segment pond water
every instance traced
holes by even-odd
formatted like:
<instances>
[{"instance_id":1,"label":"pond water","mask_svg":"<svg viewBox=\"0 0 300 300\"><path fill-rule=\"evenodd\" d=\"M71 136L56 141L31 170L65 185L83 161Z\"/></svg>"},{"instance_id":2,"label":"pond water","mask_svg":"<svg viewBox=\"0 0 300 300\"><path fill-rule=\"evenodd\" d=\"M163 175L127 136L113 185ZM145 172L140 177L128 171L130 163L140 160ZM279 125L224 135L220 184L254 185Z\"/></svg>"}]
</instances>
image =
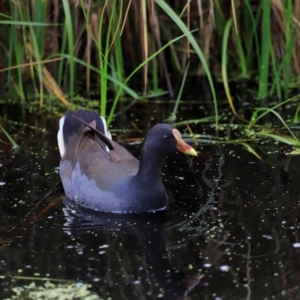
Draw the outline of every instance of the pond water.
<instances>
[{"instance_id":1,"label":"pond water","mask_svg":"<svg viewBox=\"0 0 300 300\"><path fill-rule=\"evenodd\" d=\"M163 172L165 184L170 196L169 210L167 214L159 213L144 215L116 215L90 212L75 206L63 198L61 187L53 188L59 180L57 168L60 159L56 143L58 117L38 117L34 114L27 114L18 125L8 122L0 123L17 137L20 148L14 149L2 143L0 157L0 299L11 297L13 287L25 285L37 279L69 280L78 283L89 283L100 299L182 299L186 294L191 299L300 299L300 228L299 224L300 168L300 156L286 155L286 150L272 144L264 145L254 145L264 159L259 159L240 145L193 145L200 153L199 157L193 158L178 154L167 158ZM138 156L140 143L132 143L131 137L142 137L144 133L132 131L128 133L114 133L131 152ZM143 128L157 121L143 118ZM203 128L192 126L194 133L202 132ZM123 129L126 119L114 125ZM131 123L127 123L127 128L135 128ZM36 285L44 283L39 280Z\"/></svg>"}]
</instances>

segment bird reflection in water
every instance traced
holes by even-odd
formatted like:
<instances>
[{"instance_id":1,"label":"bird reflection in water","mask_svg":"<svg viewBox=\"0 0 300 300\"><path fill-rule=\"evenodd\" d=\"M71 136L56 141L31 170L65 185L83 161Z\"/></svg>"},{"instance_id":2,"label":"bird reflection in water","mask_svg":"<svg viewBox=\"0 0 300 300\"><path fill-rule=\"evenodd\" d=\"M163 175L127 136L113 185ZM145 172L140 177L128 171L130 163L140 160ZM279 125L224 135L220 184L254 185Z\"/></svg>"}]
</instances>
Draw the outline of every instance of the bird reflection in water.
<instances>
[{"instance_id":1,"label":"bird reflection in water","mask_svg":"<svg viewBox=\"0 0 300 300\"><path fill-rule=\"evenodd\" d=\"M126 238L130 244L129 248L133 246L131 239L136 236L139 247L145 252L145 269L149 280L146 279L145 285L149 284L150 280L151 290L144 292L148 295L158 295L160 299L183 299L188 293L192 289L201 282L199 276L189 276L171 265L170 262L166 244L166 228L167 216L166 212L162 211L154 213L134 214L114 214L91 211L74 204L74 202L64 198L63 201L65 206L63 209L65 217L64 231L71 236L76 245L76 249L81 249L80 258L76 257L79 251L68 256L72 258L70 275L74 277L74 272L78 267L82 274L86 264L87 269L86 273L86 278L80 278L83 280L90 280L95 291L101 282L102 291L104 289L103 284L109 282L100 277L107 277L107 273L112 271L116 264L113 262L108 263L109 259L106 254L99 255L99 246L104 245L108 248L113 248L116 240L116 236L122 240L122 244L126 246ZM121 288L123 296L128 299L139 299L132 284L128 284ZM127 255L118 251L110 251L115 253L113 260L120 261L120 257L127 257L131 255L132 250L125 247L121 247L121 251L130 253ZM119 277L121 272L128 273L122 268L116 271L117 276L110 276L113 277ZM114 288L110 293L114 300L118 289ZM133 271L135 274L141 271L140 265L134 267ZM115 285L114 280L110 278L110 285ZM140 289L145 291L145 287L141 286ZM138 284L144 284L141 279ZM135 247L134 252L139 251ZM91 260L93 264L91 267Z\"/></svg>"}]
</instances>

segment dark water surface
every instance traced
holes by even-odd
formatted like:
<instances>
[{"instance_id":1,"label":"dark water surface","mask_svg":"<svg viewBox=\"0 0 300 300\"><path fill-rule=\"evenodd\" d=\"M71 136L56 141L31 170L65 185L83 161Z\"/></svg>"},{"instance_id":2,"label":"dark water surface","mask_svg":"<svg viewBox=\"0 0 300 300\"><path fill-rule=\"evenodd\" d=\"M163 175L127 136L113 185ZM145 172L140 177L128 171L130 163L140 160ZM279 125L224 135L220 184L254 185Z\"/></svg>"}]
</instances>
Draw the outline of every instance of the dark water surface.
<instances>
[{"instance_id":1,"label":"dark water surface","mask_svg":"<svg viewBox=\"0 0 300 300\"><path fill-rule=\"evenodd\" d=\"M90 283L101 299L181 299L186 294L192 299L300 299L300 229L299 225L300 157L287 155L280 149L271 144L264 147L257 147L265 161L261 161L241 146L194 146L202 155L193 159L177 154L167 159L164 171L165 186L169 191L171 200L168 214L160 213L145 215L113 215L88 212L63 201L61 190L48 197L43 198L59 180L57 170L59 155L56 144L56 129L58 118L45 119L32 115L25 119L30 126L9 125L10 132L16 133L20 148L15 150L3 144L0 153L0 299L9 298L12 287L30 283L35 278L66 279L81 283ZM128 144L129 150L138 156L140 145ZM125 140L131 135L117 133L118 137ZM143 136L134 132L131 136ZM201 129L193 128L196 133Z\"/></svg>"}]
</instances>

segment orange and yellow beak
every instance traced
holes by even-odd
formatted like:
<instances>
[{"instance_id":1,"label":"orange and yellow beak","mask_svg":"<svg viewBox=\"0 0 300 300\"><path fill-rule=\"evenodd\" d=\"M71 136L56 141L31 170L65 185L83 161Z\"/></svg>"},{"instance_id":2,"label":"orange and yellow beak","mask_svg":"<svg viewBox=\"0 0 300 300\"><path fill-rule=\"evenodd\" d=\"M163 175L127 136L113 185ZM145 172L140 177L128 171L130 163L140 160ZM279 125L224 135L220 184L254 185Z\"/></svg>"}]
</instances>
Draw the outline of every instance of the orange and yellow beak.
<instances>
[{"instance_id":1,"label":"orange and yellow beak","mask_svg":"<svg viewBox=\"0 0 300 300\"><path fill-rule=\"evenodd\" d=\"M179 131L177 129L173 129L173 134L175 138L177 141L177 149L181 152L185 154L194 156L198 156L196 150L189 145L183 140L181 135Z\"/></svg>"}]
</instances>

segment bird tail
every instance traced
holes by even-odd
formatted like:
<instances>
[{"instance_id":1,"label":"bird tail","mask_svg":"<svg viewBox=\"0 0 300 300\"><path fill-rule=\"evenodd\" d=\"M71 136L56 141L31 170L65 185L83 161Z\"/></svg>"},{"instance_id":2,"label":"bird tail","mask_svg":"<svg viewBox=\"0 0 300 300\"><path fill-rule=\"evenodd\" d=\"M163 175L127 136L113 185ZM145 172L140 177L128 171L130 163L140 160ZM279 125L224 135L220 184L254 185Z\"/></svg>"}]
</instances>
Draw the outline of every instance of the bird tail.
<instances>
[{"instance_id":1,"label":"bird tail","mask_svg":"<svg viewBox=\"0 0 300 300\"><path fill-rule=\"evenodd\" d=\"M89 111L79 110L75 112L68 110L65 116L60 119L59 124L59 130L57 136L58 141L58 145L61 157L63 157L66 152L66 146L70 138L75 134L79 136L83 133L84 130L87 126L94 130L102 140L106 138L101 138L100 134L111 140L111 136L110 132L108 132L105 118L101 117L94 111ZM87 124L90 124L93 123L93 129Z\"/></svg>"}]
</instances>

